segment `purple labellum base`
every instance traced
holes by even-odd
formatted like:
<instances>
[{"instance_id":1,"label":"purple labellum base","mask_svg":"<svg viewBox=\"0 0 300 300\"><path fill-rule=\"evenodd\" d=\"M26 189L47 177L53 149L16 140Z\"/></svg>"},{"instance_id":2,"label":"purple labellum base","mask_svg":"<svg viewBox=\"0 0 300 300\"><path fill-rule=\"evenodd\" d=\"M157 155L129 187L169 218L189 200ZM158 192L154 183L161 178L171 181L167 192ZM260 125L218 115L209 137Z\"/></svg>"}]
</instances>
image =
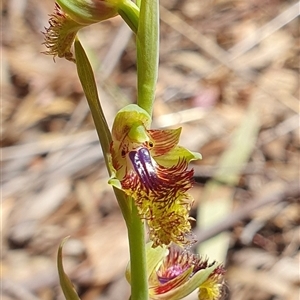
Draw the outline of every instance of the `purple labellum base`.
<instances>
[{"instance_id":1,"label":"purple labellum base","mask_svg":"<svg viewBox=\"0 0 300 300\"><path fill-rule=\"evenodd\" d=\"M138 175L145 186L150 189L155 189L157 177L156 172L156 170L153 164L149 150L146 148L140 148L136 151L132 151L129 153L129 157L131 161L135 171Z\"/></svg>"}]
</instances>

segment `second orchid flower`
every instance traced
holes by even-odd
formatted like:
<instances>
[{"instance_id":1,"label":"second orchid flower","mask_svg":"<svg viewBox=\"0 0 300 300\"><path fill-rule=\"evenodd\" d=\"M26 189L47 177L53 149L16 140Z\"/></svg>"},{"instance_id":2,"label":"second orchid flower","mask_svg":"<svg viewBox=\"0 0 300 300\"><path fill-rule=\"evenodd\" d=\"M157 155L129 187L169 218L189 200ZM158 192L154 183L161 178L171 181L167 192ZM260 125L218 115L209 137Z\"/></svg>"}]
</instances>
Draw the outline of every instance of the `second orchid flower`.
<instances>
[{"instance_id":1,"label":"second orchid flower","mask_svg":"<svg viewBox=\"0 0 300 300\"><path fill-rule=\"evenodd\" d=\"M149 286L149 298L152 300L178 300L184 298L198 288L198 300L219 300L223 297L226 286L224 282L224 275L225 271L222 265L216 262L209 263L208 259L204 259L197 255L192 253L188 250L184 250L173 244L169 247L162 247L152 248L152 242L149 242L146 246L147 270ZM131 274L130 267L127 267L126 273L126 277L129 282L131 281Z\"/></svg>"}]
</instances>

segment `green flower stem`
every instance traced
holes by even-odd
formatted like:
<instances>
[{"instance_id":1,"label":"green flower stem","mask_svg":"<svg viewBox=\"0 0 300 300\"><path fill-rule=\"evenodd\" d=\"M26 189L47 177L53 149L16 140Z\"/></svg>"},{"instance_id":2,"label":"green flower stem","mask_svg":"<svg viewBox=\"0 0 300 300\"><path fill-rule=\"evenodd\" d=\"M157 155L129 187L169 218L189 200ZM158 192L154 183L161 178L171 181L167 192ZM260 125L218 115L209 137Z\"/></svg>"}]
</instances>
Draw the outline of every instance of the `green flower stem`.
<instances>
[{"instance_id":1,"label":"green flower stem","mask_svg":"<svg viewBox=\"0 0 300 300\"><path fill-rule=\"evenodd\" d=\"M94 76L93 71L88 58L78 38L76 38L74 45L76 61L77 70L79 78L81 83L90 108L102 149L103 154L109 175L113 175L110 168L109 158L110 152L110 146L112 139L111 134L102 109L99 99L95 80ZM123 215L127 225L130 221L131 215L130 208L124 193L118 189L114 189L115 194Z\"/></svg>"},{"instance_id":2,"label":"green flower stem","mask_svg":"<svg viewBox=\"0 0 300 300\"><path fill-rule=\"evenodd\" d=\"M157 80L159 51L159 0L143 0L140 4L140 14L137 35L137 73L138 97L137 104L149 113L150 117L152 115L153 105Z\"/></svg>"},{"instance_id":3,"label":"green flower stem","mask_svg":"<svg viewBox=\"0 0 300 300\"><path fill-rule=\"evenodd\" d=\"M125 1L119 3L118 6L118 12L119 14L131 29L136 35L138 28L139 13L139 9L136 4L129 0L125 0Z\"/></svg>"},{"instance_id":4,"label":"green flower stem","mask_svg":"<svg viewBox=\"0 0 300 300\"><path fill-rule=\"evenodd\" d=\"M137 0L137 5L140 9L136 42L137 50L137 83L138 97L137 104L152 116L153 105L155 94L158 70L159 44L159 0L145 0L141 1ZM132 214L131 225L128 229L130 253L131 275L131 300L148 300L148 278L147 273L144 225L139 216L134 202L132 199Z\"/></svg>"},{"instance_id":5,"label":"green flower stem","mask_svg":"<svg viewBox=\"0 0 300 300\"><path fill-rule=\"evenodd\" d=\"M128 228L130 255L131 282L131 300L148 300L148 281L146 260L145 239L145 233L144 224L141 220L136 207L133 199L127 199L132 201L132 215L131 224Z\"/></svg>"}]
</instances>

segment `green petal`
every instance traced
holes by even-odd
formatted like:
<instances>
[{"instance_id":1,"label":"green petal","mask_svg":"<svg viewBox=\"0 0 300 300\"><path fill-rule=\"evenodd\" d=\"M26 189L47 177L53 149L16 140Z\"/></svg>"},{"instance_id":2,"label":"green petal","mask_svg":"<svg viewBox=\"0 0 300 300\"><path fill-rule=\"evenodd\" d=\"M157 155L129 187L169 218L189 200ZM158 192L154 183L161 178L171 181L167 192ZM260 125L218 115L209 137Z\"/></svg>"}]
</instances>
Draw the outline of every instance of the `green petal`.
<instances>
[{"instance_id":1,"label":"green petal","mask_svg":"<svg viewBox=\"0 0 300 300\"><path fill-rule=\"evenodd\" d=\"M165 167L170 167L176 165L179 161L184 160L188 163L193 160L197 160L202 159L202 155L199 153L190 151L184 147L178 146L163 155L155 157L156 162L161 165Z\"/></svg>"}]
</instances>

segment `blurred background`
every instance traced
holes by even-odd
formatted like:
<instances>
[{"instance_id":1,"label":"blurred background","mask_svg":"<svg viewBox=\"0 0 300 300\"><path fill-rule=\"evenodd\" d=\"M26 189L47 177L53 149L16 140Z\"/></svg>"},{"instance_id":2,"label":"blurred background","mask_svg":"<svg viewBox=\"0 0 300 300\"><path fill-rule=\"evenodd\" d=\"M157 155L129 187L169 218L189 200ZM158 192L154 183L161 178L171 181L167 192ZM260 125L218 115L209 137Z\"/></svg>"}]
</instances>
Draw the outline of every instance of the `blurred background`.
<instances>
[{"instance_id":1,"label":"blurred background","mask_svg":"<svg viewBox=\"0 0 300 300\"><path fill-rule=\"evenodd\" d=\"M153 123L154 128L183 128L180 144L203 155L203 160L192 164L195 171L195 185L191 192L195 199L192 215L195 219L193 227L199 242L193 249L204 256L224 262L227 270L223 299L240 300L299 300L299 247L300 243L299 184L299 5L298 1L270 0L201 0L161 0L161 31L160 64ZM82 300L122 300L129 298L129 287L123 275L129 258L125 225L111 189L91 116L76 73L75 63L41 54L46 50L41 32L48 26L48 16L54 10L54 0L3 0L1 26L1 148L1 187L2 191L1 264L2 300L63 300L56 269L56 255L59 243L66 236L71 236L64 249L64 265ZM135 46L134 37L119 17L81 30L79 36L92 62L103 107L110 126L118 109L136 100ZM195 294L188 299L198 299Z\"/></svg>"}]
</instances>

